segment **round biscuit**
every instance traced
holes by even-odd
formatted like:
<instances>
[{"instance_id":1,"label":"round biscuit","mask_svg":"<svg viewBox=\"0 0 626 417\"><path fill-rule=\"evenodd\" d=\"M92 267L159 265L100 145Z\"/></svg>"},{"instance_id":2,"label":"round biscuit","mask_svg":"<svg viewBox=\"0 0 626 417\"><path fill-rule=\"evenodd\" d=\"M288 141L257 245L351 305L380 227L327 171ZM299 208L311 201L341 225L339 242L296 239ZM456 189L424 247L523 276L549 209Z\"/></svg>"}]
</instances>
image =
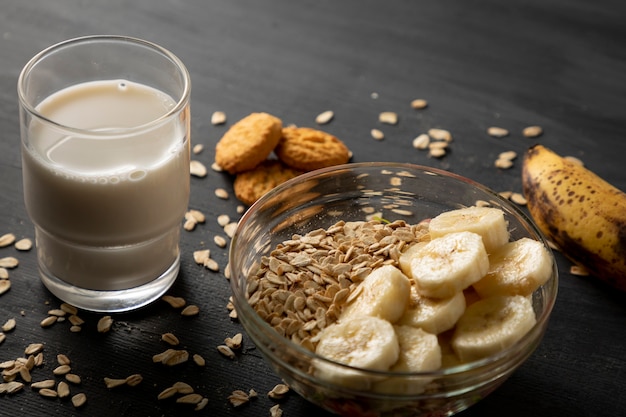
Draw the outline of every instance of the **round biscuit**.
<instances>
[{"instance_id":1,"label":"round biscuit","mask_svg":"<svg viewBox=\"0 0 626 417\"><path fill-rule=\"evenodd\" d=\"M215 163L231 174L234 174L252 169L266 159L276 146L281 137L282 121L269 113L252 113L232 125L217 143L215 151Z\"/></svg>"},{"instance_id":2,"label":"round biscuit","mask_svg":"<svg viewBox=\"0 0 626 417\"><path fill-rule=\"evenodd\" d=\"M303 172L289 167L277 160L265 160L255 168L249 171L239 173L235 178L233 186L236 198L246 205L251 205L263 195L275 187L282 183L303 173Z\"/></svg>"},{"instance_id":3,"label":"round biscuit","mask_svg":"<svg viewBox=\"0 0 626 417\"><path fill-rule=\"evenodd\" d=\"M274 150L279 159L289 166L304 171L310 171L326 167L347 163L350 158L350 152L346 145L340 140L331 134L311 128L305 127L286 127L282 129L282 136L278 144Z\"/></svg>"}]
</instances>

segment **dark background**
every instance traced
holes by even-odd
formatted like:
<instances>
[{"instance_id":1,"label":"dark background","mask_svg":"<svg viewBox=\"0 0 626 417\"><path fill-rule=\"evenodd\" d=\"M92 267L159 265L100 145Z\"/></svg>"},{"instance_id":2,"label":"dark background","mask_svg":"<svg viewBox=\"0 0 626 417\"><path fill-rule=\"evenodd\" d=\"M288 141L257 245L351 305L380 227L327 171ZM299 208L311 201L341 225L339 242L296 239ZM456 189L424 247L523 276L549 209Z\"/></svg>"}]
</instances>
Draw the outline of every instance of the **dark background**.
<instances>
[{"instance_id":1,"label":"dark background","mask_svg":"<svg viewBox=\"0 0 626 417\"><path fill-rule=\"evenodd\" d=\"M230 124L254 111L266 111L279 117L286 123L315 127L314 117L326 109L335 111L335 120L322 128L343 140L354 152L353 161L399 161L441 168L469 177L498 191L521 191L520 158L511 170L498 170L492 165L500 151L514 150L521 154L536 141L562 154L579 157L591 169L621 189L626 189L624 162L626 151L626 2L614 0L448 1L312 1L114 0L95 2L75 0L3 0L0 11L0 232L33 238L33 231L22 202L16 81L21 68L35 53L56 42L87 34L123 34L151 40L171 50L185 62L192 76L192 141L206 145L204 152L194 158L211 165L214 146ZM231 177L211 171L205 179L192 178L191 207L205 212L208 222L182 237L183 269L171 293L201 307L198 317L184 317L161 301L139 312L117 315L111 333L96 333L97 314L80 313L86 322L81 333L71 333L67 321L42 330L38 322L61 303L42 287L36 274L35 251L17 253L14 248L0 249L0 257L17 256L21 263L11 274L12 289L0 297L0 323L16 317L17 327L0 346L0 362L21 356L28 343L45 342L46 364L33 372L35 380L51 378L57 353L65 353L84 382L71 390L88 394L88 404L78 411L68 401L44 399L29 388L13 396L0 396L0 416L161 416L182 414L189 408L156 400L157 393L175 381L186 381L211 401L204 411L191 415L264 416L274 402L265 395L279 381L244 336L244 350L230 361L215 351L225 338L243 330L228 314L229 285L222 272L214 273L193 264L192 251L207 247L224 270L227 252L213 245L213 235L224 234L214 218L221 213L238 219ZM622 416L626 407L625 296L591 278L570 276L568 261L557 253L560 275L560 291L547 334L540 348L501 388L462 416ZM208 362L202 369L190 362L171 369L155 365L150 357L166 349L159 335L173 331L190 353L200 353ZM454 138L449 154L440 160L412 148L412 138L434 126L450 130ZM293 394L280 402L286 416L327 415ZM121 378L138 372L145 378L140 386L106 390L103 377ZM234 389L257 390L259 398L235 410L226 399ZM396 111L401 119L396 126L381 125L377 119L381 111ZM511 136L497 140L484 133L489 125L509 128ZM541 125L545 133L535 140L522 137L521 130L528 125ZM226 126L212 126L209 116L218 109L229 116ZM413 111L408 104L416 98L428 99L428 109ZM219 187L232 191L229 200L219 200L213 193ZM379 127L387 137L376 142L368 132Z\"/></svg>"}]
</instances>

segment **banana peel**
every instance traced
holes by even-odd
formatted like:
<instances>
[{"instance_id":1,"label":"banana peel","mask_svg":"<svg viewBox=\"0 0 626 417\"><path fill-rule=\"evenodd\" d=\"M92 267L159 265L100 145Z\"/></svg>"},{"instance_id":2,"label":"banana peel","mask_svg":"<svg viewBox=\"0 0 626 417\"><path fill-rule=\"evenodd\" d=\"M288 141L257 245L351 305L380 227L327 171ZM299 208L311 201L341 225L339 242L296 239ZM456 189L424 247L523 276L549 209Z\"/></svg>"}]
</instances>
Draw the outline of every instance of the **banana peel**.
<instances>
[{"instance_id":1,"label":"banana peel","mask_svg":"<svg viewBox=\"0 0 626 417\"><path fill-rule=\"evenodd\" d=\"M573 262L584 267L595 277L622 291L626 291L626 194L583 166L559 155L553 151L541 145L535 145L526 152L523 163L522 174L522 184L529 211L538 228L558 247L563 254Z\"/></svg>"}]
</instances>

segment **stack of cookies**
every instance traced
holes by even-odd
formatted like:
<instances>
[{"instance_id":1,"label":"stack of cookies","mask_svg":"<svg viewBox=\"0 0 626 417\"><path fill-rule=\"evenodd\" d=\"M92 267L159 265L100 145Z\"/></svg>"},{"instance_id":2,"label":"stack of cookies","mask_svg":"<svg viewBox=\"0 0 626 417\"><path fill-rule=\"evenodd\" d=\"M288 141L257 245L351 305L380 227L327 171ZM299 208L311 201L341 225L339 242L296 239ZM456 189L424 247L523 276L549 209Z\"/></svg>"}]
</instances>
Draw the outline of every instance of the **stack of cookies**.
<instances>
[{"instance_id":1,"label":"stack of cookies","mask_svg":"<svg viewBox=\"0 0 626 417\"><path fill-rule=\"evenodd\" d=\"M215 160L216 164L229 173L235 175L234 190L236 197L245 204L250 205L268 191L280 184L303 173L325 167L347 163L350 159L351 153L344 143L334 136L322 131L306 127L284 127L281 119L267 113L252 113L231 126L216 145Z\"/></svg>"}]
</instances>

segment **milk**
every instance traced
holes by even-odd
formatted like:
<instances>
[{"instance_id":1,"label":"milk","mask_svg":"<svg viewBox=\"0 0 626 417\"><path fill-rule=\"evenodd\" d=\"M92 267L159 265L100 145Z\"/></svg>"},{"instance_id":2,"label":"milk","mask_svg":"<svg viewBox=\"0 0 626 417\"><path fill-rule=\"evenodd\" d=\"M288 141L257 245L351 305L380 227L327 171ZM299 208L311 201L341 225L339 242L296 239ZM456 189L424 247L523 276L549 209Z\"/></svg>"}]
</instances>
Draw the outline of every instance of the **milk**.
<instances>
[{"instance_id":1,"label":"milk","mask_svg":"<svg viewBox=\"0 0 626 417\"><path fill-rule=\"evenodd\" d=\"M39 113L54 124L32 118L22 154L25 203L30 216L36 227L36 241L40 265L44 271L78 287L96 290L113 290L130 288L150 282L162 274L177 260L180 225L188 204L189 192L189 162L188 113L168 118L164 117L176 104L170 96L147 86L122 80L111 80L79 84L60 91L43 100L37 107ZM56 124L81 129L74 132L59 128ZM161 118L159 123L150 123Z\"/></svg>"}]
</instances>

